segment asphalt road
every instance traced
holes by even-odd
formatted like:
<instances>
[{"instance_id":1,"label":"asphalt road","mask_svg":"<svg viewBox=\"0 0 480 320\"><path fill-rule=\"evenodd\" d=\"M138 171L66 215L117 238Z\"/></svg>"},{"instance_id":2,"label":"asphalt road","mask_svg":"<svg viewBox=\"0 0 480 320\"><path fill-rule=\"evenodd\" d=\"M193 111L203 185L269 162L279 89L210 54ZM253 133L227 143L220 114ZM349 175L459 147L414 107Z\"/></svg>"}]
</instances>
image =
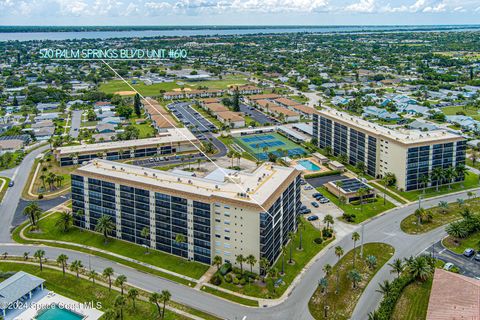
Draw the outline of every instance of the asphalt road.
<instances>
[{"instance_id":1,"label":"asphalt road","mask_svg":"<svg viewBox=\"0 0 480 320\"><path fill-rule=\"evenodd\" d=\"M83 111L81 110L73 110L72 112L71 123L70 132L70 136L73 138L77 138L79 134L81 123L81 119Z\"/></svg>"},{"instance_id":2,"label":"asphalt road","mask_svg":"<svg viewBox=\"0 0 480 320\"><path fill-rule=\"evenodd\" d=\"M425 250L425 254L433 254L434 257L443 261L452 263L460 269L460 274L473 278L480 277L480 261L475 261L474 256L470 257L466 257L462 255L453 252L445 248L441 243L441 241L436 242L436 243Z\"/></svg>"}]
</instances>

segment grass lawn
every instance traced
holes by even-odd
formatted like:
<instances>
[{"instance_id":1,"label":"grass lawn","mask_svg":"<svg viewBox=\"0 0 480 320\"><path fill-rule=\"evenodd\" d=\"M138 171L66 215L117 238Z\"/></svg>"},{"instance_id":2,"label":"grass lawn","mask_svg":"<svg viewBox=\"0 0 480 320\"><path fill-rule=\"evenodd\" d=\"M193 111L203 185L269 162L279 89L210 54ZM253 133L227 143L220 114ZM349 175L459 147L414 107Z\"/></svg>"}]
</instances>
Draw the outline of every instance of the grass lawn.
<instances>
[{"instance_id":1,"label":"grass lawn","mask_svg":"<svg viewBox=\"0 0 480 320\"><path fill-rule=\"evenodd\" d=\"M473 212L478 212L480 209L480 198L476 198L474 199L466 200L462 208L457 202L449 203L447 211L443 214L443 209L438 207L434 207L426 210L433 216L431 222L424 222L420 225L417 224L417 219L413 213L401 221L401 228L403 232L410 234L419 234L424 233L451 222L457 220L461 218L461 213L465 208L469 208Z\"/></svg>"},{"instance_id":2,"label":"grass lawn","mask_svg":"<svg viewBox=\"0 0 480 320\"><path fill-rule=\"evenodd\" d=\"M388 187L385 189L382 184L375 181L369 183L372 184L379 190L379 191L383 193L383 192L400 203L403 204L407 203L406 201L401 198L395 193L390 189Z\"/></svg>"},{"instance_id":3,"label":"grass lawn","mask_svg":"<svg viewBox=\"0 0 480 320\"><path fill-rule=\"evenodd\" d=\"M20 151L11 152L7 151L6 153L2 155L3 159L1 167L0 165L0 170L4 170L12 168L17 166L23 159L25 154L24 152L20 150ZM10 156L6 156L7 152Z\"/></svg>"},{"instance_id":4,"label":"grass lawn","mask_svg":"<svg viewBox=\"0 0 480 320\"><path fill-rule=\"evenodd\" d=\"M103 236L94 232L81 230L73 227L66 233L63 233L55 224L60 214L56 213L38 222L41 232L26 232L25 234L28 238L37 239L45 239L71 242L89 246L108 251L128 257L181 274L198 279L208 270L208 265L202 264L195 262L190 262L182 258L155 250L150 250L148 255L142 246L126 242L121 240L110 238L108 243L105 244Z\"/></svg>"},{"instance_id":5,"label":"grass lawn","mask_svg":"<svg viewBox=\"0 0 480 320\"><path fill-rule=\"evenodd\" d=\"M430 293L432 285L433 277L431 277L424 282L415 281L408 285L403 291L395 306L395 307L391 320L424 320L426 317Z\"/></svg>"},{"instance_id":6,"label":"grass lawn","mask_svg":"<svg viewBox=\"0 0 480 320\"><path fill-rule=\"evenodd\" d=\"M307 103L308 102L308 98L304 96L294 95L288 97L294 100L303 104Z\"/></svg>"},{"instance_id":7,"label":"grass lawn","mask_svg":"<svg viewBox=\"0 0 480 320\"><path fill-rule=\"evenodd\" d=\"M462 254L463 253L465 249L470 248L474 249L476 251L480 250L480 232L478 232L466 237L468 238L458 240L458 242L453 239L453 238L449 236L443 240L443 245L449 249L450 250L458 254Z\"/></svg>"},{"instance_id":8,"label":"grass lawn","mask_svg":"<svg viewBox=\"0 0 480 320\"><path fill-rule=\"evenodd\" d=\"M385 211L390 209L395 208L395 205L387 200L383 203L383 198L377 198L377 201L369 203L363 203L363 210L360 205L346 204L341 204L336 196L329 192L324 186L317 188L317 190L330 200L333 203L341 209L346 213L355 214L355 218L353 223L360 223Z\"/></svg>"},{"instance_id":9,"label":"grass lawn","mask_svg":"<svg viewBox=\"0 0 480 320\"><path fill-rule=\"evenodd\" d=\"M71 184L71 173L79 166L60 166L58 162L52 159L52 157L45 157L45 161L41 165L41 167L38 172L32 189L32 194L42 194L48 199L48 195L53 193L57 195L57 193L66 191L70 188ZM45 185L41 179L42 174L48 178L49 173L53 173L57 176L61 176L64 178L60 185L54 184L53 183L51 187L45 179ZM34 163L36 164L32 168L33 173L36 170L38 161ZM25 187L27 191L30 185L30 178ZM48 158L51 161L47 161ZM42 170L46 169L46 171ZM32 177L33 180L33 174Z\"/></svg>"},{"instance_id":10,"label":"grass lawn","mask_svg":"<svg viewBox=\"0 0 480 320\"><path fill-rule=\"evenodd\" d=\"M244 77L238 76L226 76L224 79L220 80L203 81L193 82L183 81L160 83L150 85L146 85L142 82L134 84L129 81L133 88L143 95L146 96L156 96L161 95L160 90L169 91L179 88L187 88L194 89L200 86L205 86L211 89L227 89L231 85L240 85L249 83L247 82ZM106 83L102 83L99 88L102 91L106 93L115 93L119 91L133 91L126 83L121 80L113 80ZM179 86L179 82L184 84Z\"/></svg>"},{"instance_id":11,"label":"grass lawn","mask_svg":"<svg viewBox=\"0 0 480 320\"><path fill-rule=\"evenodd\" d=\"M56 293L67 297L82 303L93 301L94 302L100 302L102 306L101 310L104 312L109 309L114 309L114 303L115 299L120 293L113 290L109 292L108 288L97 284L93 285L90 281L83 279L78 279L73 275L67 274L63 277L62 272L45 267L41 273L38 267L33 265L3 262L0 265L0 271L5 272L12 271L16 272L20 271L24 271L42 278L46 280L45 285L46 289L50 290ZM155 319L158 315L156 308L153 304L139 300L136 301L136 309L134 310L130 299L127 299L127 303L123 312L125 320L132 319ZM166 310L165 319L190 319L186 317L175 313L171 311Z\"/></svg>"},{"instance_id":12,"label":"grass lawn","mask_svg":"<svg viewBox=\"0 0 480 320\"><path fill-rule=\"evenodd\" d=\"M209 293L234 302L248 306L254 307L258 307L259 305L258 301L254 300L248 299L231 294L224 292L208 286L202 286L201 290L205 292Z\"/></svg>"},{"instance_id":13,"label":"grass lawn","mask_svg":"<svg viewBox=\"0 0 480 320\"><path fill-rule=\"evenodd\" d=\"M255 283L248 283L242 287L232 283L228 283L223 280L220 286L230 290L254 297L265 298L273 298L280 297L299 273L313 257L330 243L333 239L325 241L321 244L315 244L314 239L321 237L320 231L314 227L310 222L303 220L305 227L303 231L303 250L298 250L299 242L299 234L298 231L293 242L292 253L293 264L288 264L290 245L287 245L287 252L285 258L285 275L281 276L284 283L278 287L275 291L271 290L271 286L265 285L261 286ZM282 270L282 259L280 258L274 266L279 272ZM270 282L267 278L266 283Z\"/></svg>"},{"instance_id":14,"label":"grass lawn","mask_svg":"<svg viewBox=\"0 0 480 320\"><path fill-rule=\"evenodd\" d=\"M10 181L11 180L7 177L0 177L0 184L3 183L4 180L5 182L1 190L0 191L0 202L2 201L5 194L9 187L8 185Z\"/></svg>"},{"instance_id":15,"label":"grass lawn","mask_svg":"<svg viewBox=\"0 0 480 320\"><path fill-rule=\"evenodd\" d=\"M419 196L423 194L423 198L428 198L469 189L480 187L479 176L469 171L464 180L465 181L452 184L450 189L447 185L439 186L439 191L437 191L435 186L427 188L424 195L422 189L411 191L400 191L393 189L392 190L407 199L411 201L417 201Z\"/></svg>"},{"instance_id":16,"label":"grass lawn","mask_svg":"<svg viewBox=\"0 0 480 320\"><path fill-rule=\"evenodd\" d=\"M386 244L380 243L368 243L364 245L364 257L374 255L377 259L377 264L375 268L369 269L367 264L357 256L356 265L356 269L362 275L362 280L358 283L357 288L353 289L352 281L348 278L348 274L352 269L352 262L354 251L352 250L345 254L333 268L332 273L328 278L328 287L326 293L322 293L320 288L317 289L309 301L309 308L310 312L315 319L336 319L334 320L350 319L352 313L359 298L370 281L376 273L394 254L394 248ZM337 269L339 272L339 277L338 294L335 294ZM326 317L324 317L324 307L326 305L330 308ZM358 255L361 250L357 248Z\"/></svg>"},{"instance_id":17,"label":"grass lawn","mask_svg":"<svg viewBox=\"0 0 480 320\"><path fill-rule=\"evenodd\" d=\"M136 123L135 120L132 120L130 124L139 129L139 139L148 138L150 138L155 136L156 132L150 121L148 120L144 123Z\"/></svg>"},{"instance_id":18,"label":"grass lawn","mask_svg":"<svg viewBox=\"0 0 480 320\"><path fill-rule=\"evenodd\" d=\"M478 109L474 108L465 108L461 106L449 106L447 107L443 107L441 108L442 112L446 115L455 115L458 113L456 112L461 112L465 113L466 116L470 116L474 119L476 120L480 120L480 114L478 113Z\"/></svg>"}]
</instances>

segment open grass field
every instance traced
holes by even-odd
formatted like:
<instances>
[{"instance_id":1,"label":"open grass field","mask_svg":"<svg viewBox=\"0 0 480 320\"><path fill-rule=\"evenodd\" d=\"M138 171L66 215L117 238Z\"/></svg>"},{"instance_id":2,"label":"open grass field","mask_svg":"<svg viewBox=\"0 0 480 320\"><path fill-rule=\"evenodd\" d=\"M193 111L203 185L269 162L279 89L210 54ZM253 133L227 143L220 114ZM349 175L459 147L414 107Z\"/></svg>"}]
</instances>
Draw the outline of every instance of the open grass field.
<instances>
[{"instance_id":1,"label":"open grass field","mask_svg":"<svg viewBox=\"0 0 480 320\"><path fill-rule=\"evenodd\" d=\"M186 88L195 89L199 87L207 87L210 89L220 89L225 90L231 85L241 85L249 83L247 82L244 77L236 76L228 76L221 80L201 81L192 82L180 81L146 85L142 82L134 84L130 81L129 82L135 90L145 96L156 96L161 95L161 91L171 91L180 88ZM113 80L100 85L100 91L107 93L115 93L124 91L124 96L127 90L128 92L132 90L126 83L121 80ZM134 93L130 94L134 96Z\"/></svg>"},{"instance_id":2,"label":"open grass field","mask_svg":"<svg viewBox=\"0 0 480 320\"><path fill-rule=\"evenodd\" d=\"M429 299L433 279L432 277L424 282L415 281L408 285L403 291L398 301L397 301L391 320L425 320L427 311Z\"/></svg>"},{"instance_id":3,"label":"open grass field","mask_svg":"<svg viewBox=\"0 0 480 320\"><path fill-rule=\"evenodd\" d=\"M470 116L474 119L476 120L480 120L480 117L479 110L475 108L465 108L461 106L448 106L450 107L445 107L441 108L441 109L445 115L455 115L458 113L456 112L461 112L465 113L466 116Z\"/></svg>"},{"instance_id":4,"label":"open grass field","mask_svg":"<svg viewBox=\"0 0 480 320\"><path fill-rule=\"evenodd\" d=\"M403 232L410 234L419 234L424 233L451 222L457 220L461 218L461 212L466 208L470 209L473 212L479 212L480 208L480 198L474 198L476 199L466 200L465 203L461 206L457 203L449 203L446 210L439 207L434 207L426 210L428 214L429 212L432 216L432 220L429 222L424 222L419 226L417 222L417 218L413 213L401 221L401 228Z\"/></svg>"},{"instance_id":5,"label":"open grass field","mask_svg":"<svg viewBox=\"0 0 480 320\"><path fill-rule=\"evenodd\" d=\"M237 137L233 138L236 143L246 151L255 156L259 160L268 160L268 153L274 153L278 157L283 157L284 155L279 151L287 151L290 157L298 155L307 154L308 151L297 144L284 137L277 133L267 133L265 134L259 134Z\"/></svg>"},{"instance_id":6,"label":"open grass field","mask_svg":"<svg viewBox=\"0 0 480 320\"><path fill-rule=\"evenodd\" d=\"M104 312L109 309L114 309L114 303L115 299L120 293L114 290L110 291L105 287L98 284L94 285L90 281L83 279L78 279L73 275L67 274L63 277L62 272L46 267L41 272L38 266L16 263L0 262L0 271L4 272L13 271L13 272L24 271L46 280L45 285L46 289L67 297L82 303L91 301L96 302L100 302L102 306L101 311ZM156 308L153 304L139 300L136 301L136 309L133 309L132 301L127 299L127 303L123 311L123 320L138 319L155 319L158 315ZM186 317L167 310L165 315L165 319L190 319Z\"/></svg>"},{"instance_id":7,"label":"open grass field","mask_svg":"<svg viewBox=\"0 0 480 320\"><path fill-rule=\"evenodd\" d=\"M366 203L363 204L363 210L360 205L346 204L340 203L339 199L334 195L328 191L325 187L321 187L316 189L333 203L341 209L346 213L355 214L355 218L353 223L360 223L385 211L390 209L395 208L395 205L387 200L383 203L383 198L378 198L376 202Z\"/></svg>"},{"instance_id":8,"label":"open grass field","mask_svg":"<svg viewBox=\"0 0 480 320\"><path fill-rule=\"evenodd\" d=\"M70 228L69 232L64 233L55 225L60 213L56 213L49 216L44 219L40 220L39 225L41 232L26 232L26 237L34 239L45 239L62 241L75 243L89 246L121 255L181 274L198 279L208 270L208 265L201 264L196 262L190 262L185 259L155 250L151 250L147 254L144 247L117 239L111 238L106 244L102 235L94 232L82 230L74 227Z\"/></svg>"},{"instance_id":9,"label":"open grass field","mask_svg":"<svg viewBox=\"0 0 480 320\"><path fill-rule=\"evenodd\" d=\"M364 245L364 257L371 255L377 257L377 264L372 270L368 266L359 256L360 248L357 249L356 269L363 279L358 283L356 288L354 288L351 280L349 279L348 274L352 269L352 263L354 251L352 250L345 254L333 268L332 273L327 279L328 285L325 293L322 293L320 288L317 289L309 301L309 308L310 312L315 319L326 319L345 320L350 319L353 311L357 302L367 285L377 272L394 254L394 248L389 245L381 243L368 243ZM339 270L338 294L335 293L336 287L336 278L337 270ZM325 317L324 310L325 305L329 307L327 317Z\"/></svg>"}]
</instances>

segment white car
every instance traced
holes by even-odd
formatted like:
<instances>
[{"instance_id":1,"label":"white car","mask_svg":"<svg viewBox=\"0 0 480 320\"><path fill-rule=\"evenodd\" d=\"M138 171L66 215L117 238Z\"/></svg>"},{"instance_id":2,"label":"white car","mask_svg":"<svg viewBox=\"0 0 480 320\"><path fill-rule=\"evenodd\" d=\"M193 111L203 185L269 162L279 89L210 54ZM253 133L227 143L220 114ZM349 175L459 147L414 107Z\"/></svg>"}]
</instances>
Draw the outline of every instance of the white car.
<instances>
[{"instance_id":1,"label":"white car","mask_svg":"<svg viewBox=\"0 0 480 320\"><path fill-rule=\"evenodd\" d=\"M452 263L449 262L445 264L443 268L444 270L449 271L454 267L456 266Z\"/></svg>"}]
</instances>

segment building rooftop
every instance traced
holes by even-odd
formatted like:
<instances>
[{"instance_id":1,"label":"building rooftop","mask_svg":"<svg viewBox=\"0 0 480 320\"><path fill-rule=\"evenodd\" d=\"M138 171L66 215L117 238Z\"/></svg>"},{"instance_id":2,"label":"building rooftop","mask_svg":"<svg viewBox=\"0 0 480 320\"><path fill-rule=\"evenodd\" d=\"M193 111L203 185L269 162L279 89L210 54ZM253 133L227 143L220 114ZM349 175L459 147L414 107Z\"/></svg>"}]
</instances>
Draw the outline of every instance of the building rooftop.
<instances>
[{"instance_id":1,"label":"building rooftop","mask_svg":"<svg viewBox=\"0 0 480 320\"><path fill-rule=\"evenodd\" d=\"M101 143L80 145L57 148L55 152L60 155L66 154L99 152L111 149L126 149L143 146L162 144L173 144L191 141L198 143L198 139L186 128L178 128L176 129L168 129L164 132L159 133L157 137L145 139L130 140Z\"/></svg>"},{"instance_id":2,"label":"building rooftop","mask_svg":"<svg viewBox=\"0 0 480 320\"><path fill-rule=\"evenodd\" d=\"M218 171L210 177L190 177L180 174L109 161L101 159L97 159L76 170L74 174L110 181L114 183L123 183L145 189L180 196L197 199L211 203L215 202L230 203L252 206L261 211L270 207L278 196L300 172L292 168L272 165L266 162L253 172L234 172L227 170L222 178Z\"/></svg>"},{"instance_id":3,"label":"building rooftop","mask_svg":"<svg viewBox=\"0 0 480 320\"><path fill-rule=\"evenodd\" d=\"M331 109L325 109L315 112L318 114L342 123L348 126L354 126L374 136L380 136L384 138L406 144L413 144L429 142L433 142L439 140L461 140L465 139L461 136L445 130L440 130L425 132L417 130L397 129L393 129L382 126L343 112Z\"/></svg>"},{"instance_id":4,"label":"building rooftop","mask_svg":"<svg viewBox=\"0 0 480 320\"><path fill-rule=\"evenodd\" d=\"M42 279L22 271L17 272L17 273L0 283L0 309L6 308L11 304L15 302L25 295L45 282L46 281Z\"/></svg>"}]
</instances>

